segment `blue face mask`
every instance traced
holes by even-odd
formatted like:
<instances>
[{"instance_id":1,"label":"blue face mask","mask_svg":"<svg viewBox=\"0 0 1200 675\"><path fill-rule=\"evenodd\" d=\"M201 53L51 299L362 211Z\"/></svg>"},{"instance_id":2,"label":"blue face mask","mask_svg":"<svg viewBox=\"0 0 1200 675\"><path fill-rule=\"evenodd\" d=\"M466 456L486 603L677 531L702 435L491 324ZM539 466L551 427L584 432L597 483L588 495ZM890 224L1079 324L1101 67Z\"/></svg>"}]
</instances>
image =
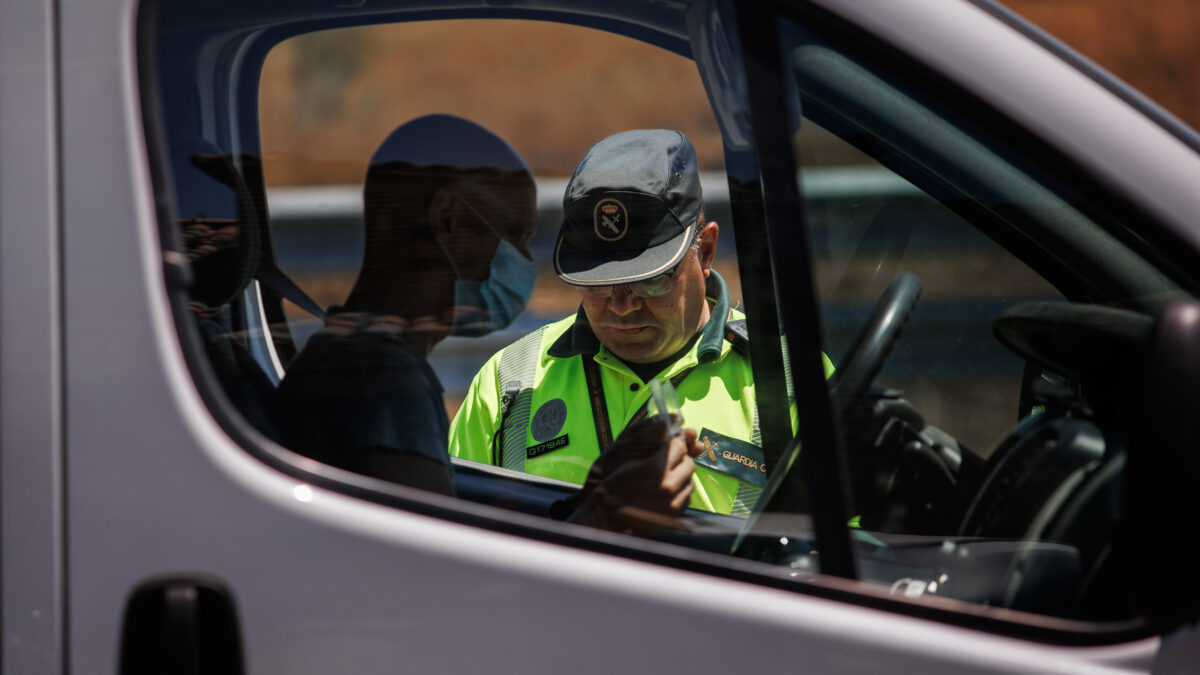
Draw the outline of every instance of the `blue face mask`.
<instances>
[{"instance_id":1,"label":"blue face mask","mask_svg":"<svg viewBox=\"0 0 1200 675\"><path fill-rule=\"evenodd\" d=\"M507 327L524 309L532 292L538 271L537 264L526 257L504 238L466 200L461 201L497 238L499 243L491 261L488 277L482 281L462 279L457 267L444 244L442 248L455 273L455 310L449 334L457 336L478 337Z\"/></svg>"}]
</instances>

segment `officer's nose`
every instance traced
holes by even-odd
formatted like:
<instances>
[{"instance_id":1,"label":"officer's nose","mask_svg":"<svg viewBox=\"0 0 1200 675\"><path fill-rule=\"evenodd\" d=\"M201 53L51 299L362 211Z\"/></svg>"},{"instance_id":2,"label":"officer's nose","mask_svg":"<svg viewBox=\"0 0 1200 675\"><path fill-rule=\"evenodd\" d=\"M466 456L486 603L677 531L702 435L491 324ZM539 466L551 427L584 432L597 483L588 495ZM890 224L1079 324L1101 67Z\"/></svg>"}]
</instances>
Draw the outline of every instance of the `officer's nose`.
<instances>
[{"instance_id":1,"label":"officer's nose","mask_svg":"<svg viewBox=\"0 0 1200 675\"><path fill-rule=\"evenodd\" d=\"M642 299L630 291L626 285L621 284L615 286L609 300L609 309L615 314L619 316L625 316L641 308L642 304Z\"/></svg>"}]
</instances>

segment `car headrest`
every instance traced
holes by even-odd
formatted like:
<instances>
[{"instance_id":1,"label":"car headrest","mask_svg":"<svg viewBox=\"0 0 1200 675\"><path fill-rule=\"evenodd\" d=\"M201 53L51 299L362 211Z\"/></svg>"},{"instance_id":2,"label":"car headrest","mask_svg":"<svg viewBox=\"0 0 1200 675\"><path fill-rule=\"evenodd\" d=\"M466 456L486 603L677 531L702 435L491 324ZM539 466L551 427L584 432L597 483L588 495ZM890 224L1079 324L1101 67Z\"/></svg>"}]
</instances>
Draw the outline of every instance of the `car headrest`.
<instances>
[{"instance_id":1,"label":"car headrest","mask_svg":"<svg viewBox=\"0 0 1200 675\"><path fill-rule=\"evenodd\" d=\"M244 177L229 156L205 141L197 141L187 154L188 164L175 167L179 199L178 207L180 232L185 254L192 268L191 308L199 317L210 317L224 309L252 280L260 258L262 210L255 201ZM258 158L242 158L244 170L259 171Z\"/></svg>"}]
</instances>

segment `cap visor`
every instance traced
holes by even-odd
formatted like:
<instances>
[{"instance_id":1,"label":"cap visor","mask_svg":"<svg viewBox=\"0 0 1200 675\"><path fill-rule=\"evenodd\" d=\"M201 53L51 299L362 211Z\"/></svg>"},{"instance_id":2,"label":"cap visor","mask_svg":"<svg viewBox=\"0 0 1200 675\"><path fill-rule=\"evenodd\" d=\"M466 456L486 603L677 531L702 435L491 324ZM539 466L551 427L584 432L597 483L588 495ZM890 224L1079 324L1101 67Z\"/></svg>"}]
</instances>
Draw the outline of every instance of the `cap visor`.
<instances>
[{"instance_id":1,"label":"cap visor","mask_svg":"<svg viewBox=\"0 0 1200 675\"><path fill-rule=\"evenodd\" d=\"M562 280L569 284L583 286L600 286L635 282L651 278L669 271L683 259L695 234L694 223L675 237L661 244L649 248L623 252L609 250L600 254L572 246L560 231L555 247L554 261L555 271Z\"/></svg>"}]
</instances>

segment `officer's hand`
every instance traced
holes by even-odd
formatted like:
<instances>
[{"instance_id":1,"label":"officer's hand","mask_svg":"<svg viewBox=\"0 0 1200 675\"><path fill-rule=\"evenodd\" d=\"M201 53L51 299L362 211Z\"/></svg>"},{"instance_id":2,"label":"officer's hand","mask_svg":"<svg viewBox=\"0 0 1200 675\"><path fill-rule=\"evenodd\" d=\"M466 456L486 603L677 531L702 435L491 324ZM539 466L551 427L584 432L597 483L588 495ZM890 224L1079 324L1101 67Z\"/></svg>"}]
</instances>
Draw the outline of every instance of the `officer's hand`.
<instances>
[{"instance_id":1,"label":"officer's hand","mask_svg":"<svg viewBox=\"0 0 1200 675\"><path fill-rule=\"evenodd\" d=\"M669 428L664 420L651 418L630 426L621 435L593 464L586 483L575 503L580 505L570 517L571 521L618 531L630 531L648 537L666 528L685 529L676 519L686 506L693 490L691 479L695 467L691 458L702 451L694 431L686 430L681 434L668 436Z\"/></svg>"},{"instance_id":2,"label":"officer's hand","mask_svg":"<svg viewBox=\"0 0 1200 675\"><path fill-rule=\"evenodd\" d=\"M593 487L626 463L648 457L662 448L669 430L664 420L656 417L649 417L627 427L618 437L594 462L589 472L585 488ZM697 456L704 450L697 441L695 432L685 429L684 446L690 456ZM681 423L681 418L677 415L671 415L677 425Z\"/></svg>"}]
</instances>

